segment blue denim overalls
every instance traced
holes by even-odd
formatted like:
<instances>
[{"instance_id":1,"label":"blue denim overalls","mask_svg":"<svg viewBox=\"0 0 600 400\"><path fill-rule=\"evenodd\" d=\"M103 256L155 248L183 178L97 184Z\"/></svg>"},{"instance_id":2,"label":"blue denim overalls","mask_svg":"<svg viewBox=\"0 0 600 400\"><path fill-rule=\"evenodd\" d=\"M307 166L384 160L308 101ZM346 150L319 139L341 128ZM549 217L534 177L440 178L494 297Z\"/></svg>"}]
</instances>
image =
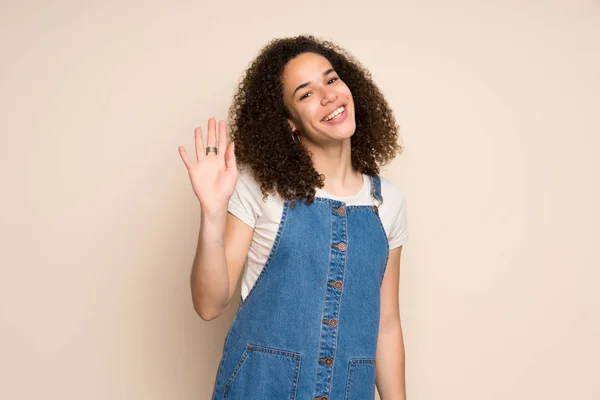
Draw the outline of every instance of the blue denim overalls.
<instances>
[{"instance_id":1,"label":"blue denim overalls","mask_svg":"<svg viewBox=\"0 0 600 400\"><path fill-rule=\"evenodd\" d=\"M344 202L317 196L313 204L307 205L302 201L296 201L294 206L286 200L277 234L269 256L255 284L239 307L225 340L222 357L215 381L213 399L251 400L256 399L281 400L373 400L375 393L375 364L380 312L380 289L388 258L388 240L378 214L378 207L382 202L379 176L371 176L371 194L379 203L375 205L347 206Z\"/></svg>"}]
</instances>

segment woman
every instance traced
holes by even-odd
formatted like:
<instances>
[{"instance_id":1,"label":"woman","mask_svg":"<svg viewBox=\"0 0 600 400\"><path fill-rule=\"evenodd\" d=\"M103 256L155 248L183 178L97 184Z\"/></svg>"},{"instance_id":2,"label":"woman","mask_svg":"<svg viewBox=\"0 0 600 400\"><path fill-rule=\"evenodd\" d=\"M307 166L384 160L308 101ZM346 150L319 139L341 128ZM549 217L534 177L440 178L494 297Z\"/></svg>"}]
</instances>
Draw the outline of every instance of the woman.
<instances>
[{"instance_id":1,"label":"woman","mask_svg":"<svg viewBox=\"0 0 600 400\"><path fill-rule=\"evenodd\" d=\"M397 126L389 106L365 69L340 47L308 35L274 40L264 47L244 75L229 112L232 143L228 144L225 121L219 121L217 143L215 118L209 119L206 151L202 146L202 130L195 128L197 163L192 162L183 147L178 148L201 206L201 228L191 278L191 286L194 308L205 321L218 317L230 301L244 265L241 302L225 341L213 391L213 399L373 399L376 385L383 400L405 399L403 342L398 305L398 289L401 248L408 238L404 196L391 182L378 176L379 168L399 153Z\"/></svg>"}]
</instances>

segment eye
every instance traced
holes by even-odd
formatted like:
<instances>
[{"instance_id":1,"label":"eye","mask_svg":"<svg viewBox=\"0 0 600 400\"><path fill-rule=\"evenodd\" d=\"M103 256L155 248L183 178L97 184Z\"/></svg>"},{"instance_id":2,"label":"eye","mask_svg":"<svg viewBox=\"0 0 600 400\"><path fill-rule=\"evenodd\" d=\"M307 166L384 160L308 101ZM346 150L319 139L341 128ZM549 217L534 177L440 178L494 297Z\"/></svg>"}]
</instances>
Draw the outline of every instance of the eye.
<instances>
[{"instance_id":1,"label":"eye","mask_svg":"<svg viewBox=\"0 0 600 400\"><path fill-rule=\"evenodd\" d=\"M300 97L300 101L301 100L308 97L308 95L309 95L312 93L308 92L306 93Z\"/></svg>"},{"instance_id":2,"label":"eye","mask_svg":"<svg viewBox=\"0 0 600 400\"><path fill-rule=\"evenodd\" d=\"M328 82L328 84L331 84L336 81L340 79L337 77L333 77L335 78L331 78Z\"/></svg>"}]
</instances>

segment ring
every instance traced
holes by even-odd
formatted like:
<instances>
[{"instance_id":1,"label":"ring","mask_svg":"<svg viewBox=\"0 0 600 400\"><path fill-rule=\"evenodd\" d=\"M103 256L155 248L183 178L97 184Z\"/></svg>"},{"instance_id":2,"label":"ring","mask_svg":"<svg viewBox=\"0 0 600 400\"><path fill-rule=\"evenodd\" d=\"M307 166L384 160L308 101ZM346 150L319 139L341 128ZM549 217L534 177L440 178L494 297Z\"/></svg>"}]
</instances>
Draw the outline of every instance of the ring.
<instances>
[{"instance_id":1,"label":"ring","mask_svg":"<svg viewBox=\"0 0 600 400\"><path fill-rule=\"evenodd\" d=\"M215 152L213 153L218 154L217 151L217 147L214 147L210 146L212 147L207 147L206 150L206 155L207 155L211 152Z\"/></svg>"}]
</instances>

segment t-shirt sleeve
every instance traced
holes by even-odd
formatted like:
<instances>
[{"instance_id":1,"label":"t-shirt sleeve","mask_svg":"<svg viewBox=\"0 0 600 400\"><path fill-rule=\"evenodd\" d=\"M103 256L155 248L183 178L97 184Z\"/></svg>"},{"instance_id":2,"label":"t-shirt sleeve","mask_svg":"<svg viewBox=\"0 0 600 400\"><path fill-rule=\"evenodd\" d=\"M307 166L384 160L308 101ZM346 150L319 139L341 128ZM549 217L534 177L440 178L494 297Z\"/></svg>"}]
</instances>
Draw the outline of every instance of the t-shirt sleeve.
<instances>
[{"instance_id":1,"label":"t-shirt sleeve","mask_svg":"<svg viewBox=\"0 0 600 400\"><path fill-rule=\"evenodd\" d=\"M255 227L257 219L261 213L262 201L262 193L260 189L260 185L246 172L239 170L236 186L228 204L228 211L231 213L243 222L253 228Z\"/></svg>"},{"instance_id":2,"label":"t-shirt sleeve","mask_svg":"<svg viewBox=\"0 0 600 400\"><path fill-rule=\"evenodd\" d=\"M392 224L388 240L390 250L401 246L408 241L409 236L408 233L407 219L406 202L405 196L400 190L396 189L395 210Z\"/></svg>"}]
</instances>

